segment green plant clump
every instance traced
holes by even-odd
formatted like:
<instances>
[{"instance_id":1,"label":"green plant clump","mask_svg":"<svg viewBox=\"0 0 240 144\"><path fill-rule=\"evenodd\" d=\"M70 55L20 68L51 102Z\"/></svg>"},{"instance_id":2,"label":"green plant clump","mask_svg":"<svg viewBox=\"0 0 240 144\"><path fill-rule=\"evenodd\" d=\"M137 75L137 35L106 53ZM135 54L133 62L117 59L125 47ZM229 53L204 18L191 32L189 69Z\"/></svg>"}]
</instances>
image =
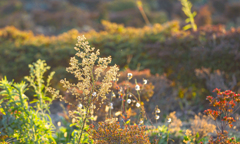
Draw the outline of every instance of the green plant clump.
<instances>
[{"instance_id":1,"label":"green plant clump","mask_svg":"<svg viewBox=\"0 0 240 144\"><path fill-rule=\"evenodd\" d=\"M33 64L34 65L29 65L30 69L30 76L26 77L26 80L30 83L30 87L27 87L27 83L23 82L19 83L9 82L6 77L0 81L0 87L2 90L0 93L2 96L0 103L0 112L3 114L0 123L0 128L1 136L7 136L6 142L17 143L55 143L55 140L53 136L54 131L55 127L52 123L49 114L49 106L54 98L50 98L46 96L46 87L49 86L50 81L54 73L52 72L49 76L46 82L43 80L43 74L51 67L46 67L46 63L40 60ZM25 94L26 90L33 88L34 96L38 98L34 100L30 103L34 104L34 107L29 106L28 102L28 98Z\"/></svg>"}]
</instances>

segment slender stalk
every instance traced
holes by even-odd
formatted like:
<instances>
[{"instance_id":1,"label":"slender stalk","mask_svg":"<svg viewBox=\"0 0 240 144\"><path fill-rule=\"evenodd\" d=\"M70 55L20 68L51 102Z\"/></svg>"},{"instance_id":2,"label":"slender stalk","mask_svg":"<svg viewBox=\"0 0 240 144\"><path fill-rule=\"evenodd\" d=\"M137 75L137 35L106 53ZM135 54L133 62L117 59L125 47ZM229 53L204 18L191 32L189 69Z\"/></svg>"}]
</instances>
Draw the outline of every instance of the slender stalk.
<instances>
[{"instance_id":1,"label":"slender stalk","mask_svg":"<svg viewBox=\"0 0 240 144\"><path fill-rule=\"evenodd\" d=\"M151 25L148 19L144 10L143 11L142 2L139 0L137 1L138 7L138 8L140 12L143 17L143 18L147 25Z\"/></svg>"},{"instance_id":2,"label":"slender stalk","mask_svg":"<svg viewBox=\"0 0 240 144\"><path fill-rule=\"evenodd\" d=\"M110 97L110 104L112 101L112 96L113 92L112 90ZM111 118L111 109L110 107L109 114L109 118Z\"/></svg>"},{"instance_id":3,"label":"slender stalk","mask_svg":"<svg viewBox=\"0 0 240 144\"><path fill-rule=\"evenodd\" d=\"M113 86L114 84L112 82L112 89L110 97L110 103L112 103L113 91ZM110 107L109 114L109 118L111 118L111 109Z\"/></svg>"},{"instance_id":4,"label":"slender stalk","mask_svg":"<svg viewBox=\"0 0 240 144\"><path fill-rule=\"evenodd\" d=\"M38 83L38 94L40 102L40 108L42 111L42 101L41 88L41 83L40 72L40 70L38 74L40 76L37 77Z\"/></svg>"},{"instance_id":5,"label":"slender stalk","mask_svg":"<svg viewBox=\"0 0 240 144\"><path fill-rule=\"evenodd\" d=\"M140 110L139 121L141 119L142 111L141 100L139 91L137 90L138 97L138 101L140 105ZM137 86L137 80L135 78L135 83Z\"/></svg>"},{"instance_id":6,"label":"slender stalk","mask_svg":"<svg viewBox=\"0 0 240 144\"><path fill-rule=\"evenodd\" d=\"M126 114L127 110L127 106L128 94L129 89L127 86L127 92L126 95L127 93L126 97L125 108L125 112L127 118L127 112ZM128 78L127 83L127 85L128 86L129 80Z\"/></svg>"},{"instance_id":7,"label":"slender stalk","mask_svg":"<svg viewBox=\"0 0 240 144\"><path fill-rule=\"evenodd\" d=\"M169 138L169 124L168 124L167 137L167 144L168 144Z\"/></svg>"},{"instance_id":8,"label":"slender stalk","mask_svg":"<svg viewBox=\"0 0 240 144\"><path fill-rule=\"evenodd\" d=\"M83 132L84 127L87 119L87 115L89 108L90 104L91 106L91 101L93 97L93 95L91 95L88 101L88 106L86 111L86 115L84 119L83 118L83 123L82 124L80 136L78 144L79 143L80 144ZM92 67L91 75L92 79L92 90L91 90L93 94L95 86L95 82L93 72L93 65ZM93 110L93 105L92 108Z\"/></svg>"},{"instance_id":9,"label":"slender stalk","mask_svg":"<svg viewBox=\"0 0 240 144\"><path fill-rule=\"evenodd\" d=\"M122 95L122 105L121 106L122 112L124 115L124 95Z\"/></svg>"},{"instance_id":10,"label":"slender stalk","mask_svg":"<svg viewBox=\"0 0 240 144\"><path fill-rule=\"evenodd\" d=\"M80 144L83 132L83 131L87 117L86 115L85 118L84 118L82 126L79 140L79 144ZM88 112L88 109L87 110Z\"/></svg>"}]
</instances>

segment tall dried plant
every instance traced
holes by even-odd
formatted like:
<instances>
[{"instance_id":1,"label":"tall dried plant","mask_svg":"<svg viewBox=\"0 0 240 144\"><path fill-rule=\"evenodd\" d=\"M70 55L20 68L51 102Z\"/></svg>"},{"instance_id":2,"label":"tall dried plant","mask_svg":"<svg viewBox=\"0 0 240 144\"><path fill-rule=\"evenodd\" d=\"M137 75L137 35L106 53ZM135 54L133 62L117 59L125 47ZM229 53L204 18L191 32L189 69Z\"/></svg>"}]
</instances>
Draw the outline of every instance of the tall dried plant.
<instances>
[{"instance_id":1,"label":"tall dried plant","mask_svg":"<svg viewBox=\"0 0 240 144\"><path fill-rule=\"evenodd\" d=\"M74 125L79 127L80 131L76 131L76 135L78 143L80 143L85 129L85 125L88 120L90 120L93 115L94 110L96 107L96 102L101 100L101 104L106 104L108 100L106 96L110 91L111 86L112 88L112 82L117 80L119 68L115 65L110 67L108 66L111 62L111 56L103 58L99 57L100 53L99 50L94 51L95 47L90 47L89 43L84 36L78 37L78 42L74 48L78 52L76 52L75 56L71 57L70 62L70 66L65 70L69 73L73 74L78 81L77 83L72 83L65 78L60 81L66 89L68 94L69 93L75 96L78 103L77 110L69 111L70 116L74 118L75 122ZM59 100L63 100L71 105L74 105L68 101L53 88L47 89L54 95L58 96ZM102 80L100 85L95 85L100 79ZM105 76L102 78L101 73L105 72Z\"/></svg>"}]
</instances>

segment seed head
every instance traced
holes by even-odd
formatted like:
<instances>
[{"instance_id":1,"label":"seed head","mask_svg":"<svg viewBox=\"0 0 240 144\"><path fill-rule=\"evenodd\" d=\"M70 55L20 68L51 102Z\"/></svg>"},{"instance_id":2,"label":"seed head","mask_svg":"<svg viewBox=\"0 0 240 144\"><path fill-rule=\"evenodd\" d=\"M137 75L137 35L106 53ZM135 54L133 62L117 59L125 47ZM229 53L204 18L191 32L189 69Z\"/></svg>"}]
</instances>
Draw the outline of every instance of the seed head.
<instances>
[{"instance_id":1,"label":"seed head","mask_svg":"<svg viewBox=\"0 0 240 144\"><path fill-rule=\"evenodd\" d=\"M136 91L139 91L140 90L140 86L138 85L136 85L135 88Z\"/></svg>"},{"instance_id":2,"label":"seed head","mask_svg":"<svg viewBox=\"0 0 240 144\"><path fill-rule=\"evenodd\" d=\"M108 104L110 105L110 109L113 109L113 103Z\"/></svg>"},{"instance_id":3,"label":"seed head","mask_svg":"<svg viewBox=\"0 0 240 144\"><path fill-rule=\"evenodd\" d=\"M78 108L82 108L82 104L80 103L78 106Z\"/></svg>"},{"instance_id":4,"label":"seed head","mask_svg":"<svg viewBox=\"0 0 240 144\"><path fill-rule=\"evenodd\" d=\"M129 81L132 77L132 73L128 73L127 78L128 76Z\"/></svg>"},{"instance_id":5,"label":"seed head","mask_svg":"<svg viewBox=\"0 0 240 144\"><path fill-rule=\"evenodd\" d=\"M136 107L140 107L140 103L136 103Z\"/></svg>"},{"instance_id":6,"label":"seed head","mask_svg":"<svg viewBox=\"0 0 240 144\"><path fill-rule=\"evenodd\" d=\"M156 109L155 113L156 111L156 113L160 113L160 109Z\"/></svg>"},{"instance_id":7,"label":"seed head","mask_svg":"<svg viewBox=\"0 0 240 144\"><path fill-rule=\"evenodd\" d=\"M168 118L168 122L170 123L171 122L171 118Z\"/></svg>"},{"instance_id":8,"label":"seed head","mask_svg":"<svg viewBox=\"0 0 240 144\"><path fill-rule=\"evenodd\" d=\"M128 99L127 102L129 105L131 103L131 99Z\"/></svg>"},{"instance_id":9,"label":"seed head","mask_svg":"<svg viewBox=\"0 0 240 144\"><path fill-rule=\"evenodd\" d=\"M97 95L96 92L93 92L92 96L93 95L95 97Z\"/></svg>"},{"instance_id":10,"label":"seed head","mask_svg":"<svg viewBox=\"0 0 240 144\"><path fill-rule=\"evenodd\" d=\"M143 81L144 84L147 84L147 80L145 78Z\"/></svg>"}]
</instances>

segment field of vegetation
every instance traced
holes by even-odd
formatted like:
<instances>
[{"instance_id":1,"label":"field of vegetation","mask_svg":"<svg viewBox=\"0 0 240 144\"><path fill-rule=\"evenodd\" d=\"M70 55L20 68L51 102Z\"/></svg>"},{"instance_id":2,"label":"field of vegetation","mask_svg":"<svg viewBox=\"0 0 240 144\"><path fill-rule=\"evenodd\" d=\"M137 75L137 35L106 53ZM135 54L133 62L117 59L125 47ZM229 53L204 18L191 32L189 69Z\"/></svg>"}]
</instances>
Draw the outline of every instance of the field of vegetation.
<instances>
[{"instance_id":1,"label":"field of vegetation","mask_svg":"<svg viewBox=\"0 0 240 144\"><path fill-rule=\"evenodd\" d=\"M152 19L157 19L158 14L148 17L148 13L155 13L142 8L147 5L151 9L153 2L125 0L121 2L114 1L97 4L91 7L100 11L99 21L86 19L87 24L97 28L87 30L73 29L66 31L71 27L75 27L77 20L57 27L58 32L40 34L32 24L30 31L23 31L19 25L7 25L0 22L4 27L0 29L0 144L51 144L83 144L87 143L112 144L149 144L240 144L240 113L240 73L239 69L240 55L240 28L236 27L229 28L229 23L211 25L207 16L207 6L196 13L189 0L183 0L179 2L182 12L186 18L184 22L176 20L165 20L160 23L154 23ZM10 2L0 2L0 11L7 15L11 15L15 12L21 15L23 11L25 0L18 2L14 0ZM123 6L129 6L129 12L136 13L130 9L138 8L139 16L143 22L136 26L137 20L132 21L126 18L120 21L128 26L121 24L116 20L110 20L117 16L124 15ZM56 0L54 12L58 12L64 6L68 6L66 11L62 11L59 15L67 13L67 17L82 10L69 4L61 5ZM46 23L57 24L56 14L49 18ZM221 18L229 16L218 13ZM82 15L88 15L85 9ZM34 11L33 15L42 15ZM105 16L109 16L108 20L103 20ZM71 3L76 4L76 0L71 0ZM6 8L14 8L14 12ZM193 4L201 2L196 0ZM232 2L227 4L232 7ZM230 13L229 7L228 9L226 13Z\"/></svg>"}]
</instances>

